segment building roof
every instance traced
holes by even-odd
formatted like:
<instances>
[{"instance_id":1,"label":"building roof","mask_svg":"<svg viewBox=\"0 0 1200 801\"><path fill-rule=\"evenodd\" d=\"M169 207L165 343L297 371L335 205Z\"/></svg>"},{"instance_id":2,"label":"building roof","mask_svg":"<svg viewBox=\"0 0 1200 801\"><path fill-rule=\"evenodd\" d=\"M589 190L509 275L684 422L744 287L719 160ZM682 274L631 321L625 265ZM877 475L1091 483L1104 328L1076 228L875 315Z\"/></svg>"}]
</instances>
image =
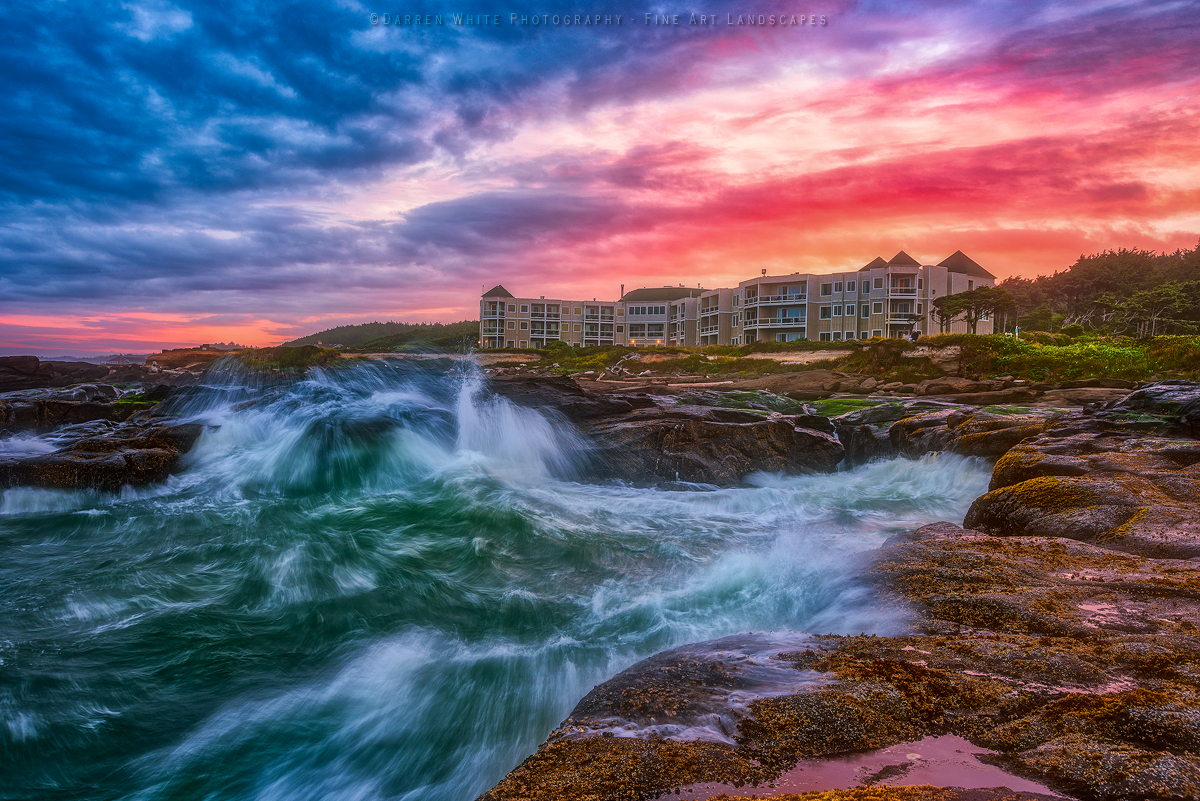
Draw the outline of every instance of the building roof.
<instances>
[{"instance_id":1,"label":"building roof","mask_svg":"<svg viewBox=\"0 0 1200 801\"><path fill-rule=\"evenodd\" d=\"M887 267L887 262L880 257L876 257L875 259L863 267L859 269L859 272L866 271L877 268Z\"/></svg>"},{"instance_id":2,"label":"building roof","mask_svg":"<svg viewBox=\"0 0 1200 801\"><path fill-rule=\"evenodd\" d=\"M955 253L940 262L938 266L946 267L948 271L958 273L993 279L996 277L958 249Z\"/></svg>"},{"instance_id":3,"label":"building roof","mask_svg":"<svg viewBox=\"0 0 1200 801\"><path fill-rule=\"evenodd\" d=\"M920 263L903 251L899 251L892 259L888 261L888 265L920 266Z\"/></svg>"},{"instance_id":4,"label":"building roof","mask_svg":"<svg viewBox=\"0 0 1200 801\"><path fill-rule=\"evenodd\" d=\"M482 295L482 297L496 297L513 298L513 295L501 285L497 285L492 289Z\"/></svg>"},{"instance_id":5,"label":"building roof","mask_svg":"<svg viewBox=\"0 0 1200 801\"><path fill-rule=\"evenodd\" d=\"M698 297L707 290L700 288L693 288L674 286L670 287L646 288L633 289L622 296L621 300L627 302L670 301L690 297Z\"/></svg>"}]
</instances>

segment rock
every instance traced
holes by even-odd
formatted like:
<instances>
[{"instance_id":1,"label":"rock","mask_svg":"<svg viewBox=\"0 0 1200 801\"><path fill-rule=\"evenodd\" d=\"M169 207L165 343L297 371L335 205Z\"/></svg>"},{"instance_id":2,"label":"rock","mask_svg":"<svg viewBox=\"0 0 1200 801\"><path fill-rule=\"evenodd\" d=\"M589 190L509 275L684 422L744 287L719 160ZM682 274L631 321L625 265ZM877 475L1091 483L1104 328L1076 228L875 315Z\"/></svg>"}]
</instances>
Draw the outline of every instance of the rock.
<instances>
[{"instance_id":1,"label":"rock","mask_svg":"<svg viewBox=\"0 0 1200 801\"><path fill-rule=\"evenodd\" d=\"M833 472L846 453L840 442L831 434L798 426L795 416L782 415L768 419L749 411L706 407L678 407L637 411L616 419L601 421L584 428L595 444L589 476L647 481L675 480L725 485L739 483L752 472Z\"/></svg>"},{"instance_id":2,"label":"rock","mask_svg":"<svg viewBox=\"0 0 1200 801\"><path fill-rule=\"evenodd\" d=\"M918 458L930 452L947 451L963 455L996 459L1023 440L1041 433L1052 418L1045 414L1006 415L986 412L976 409L957 409L928 412L901 420L891 426L888 433L893 451L910 458Z\"/></svg>"},{"instance_id":3,"label":"rock","mask_svg":"<svg viewBox=\"0 0 1200 801\"><path fill-rule=\"evenodd\" d=\"M155 402L122 402L118 403L66 400L51 399L0 401L0 431L28 431L44 433L61 426L99 420L118 422L125 421L137 412L155 407ZM74 394L87 396L91 393L101 396L105 394L103 390L92 386L91 391L80 387ZM105 387L111 392L115 394L111 387Z\"/></svg>"},{"instance_id":4,"label":"rock","mask_svg":"<svg viewBox=\"0 0 1200 801\"><path fill-rule=\"evenodd\" d=\"M837 435L847 450L846 463L851 466L865 463L881 458L891 458L898 455L889 438L889 430L893 422L929 411L953 411L960 407L940 401L914 401L889 402L843 414L833 419Z\"/></svg>"},{"instance_id":5,"label":"rock","mask_svg":"<svg viewBox=\"0 0 1200 801\"><path fill-rule=\"evenodd\" d=\"M760 788L818 772L825 758L949 733L995 753L985 760L1061 791L1095 799L1192 798L1200 791L1200 695L1197 691L1200 597L1192 588L1200 579L1200 566L1188 562L1139 558L1065 539L996 538L948 524L936 524L889 539L863 570L862 589L907 605L914 613L908 631L892 636L819 636L743 635L677 648L642 661L590 691L541 747L480 800L656 798L702 782ZM972 790L962 798L1022 798L1008 791ZM935 788L897 788L930 791L938 801L960 797ZM869 798L888 799L889 788L870 787Z\"/></svg>"},{"instance_id":6,"label":"rock","mask_svg":"<svg viewBox=\"0 0 1200 801\"><path fill-rule=\"evenodd\" d=\"M1098 543L1112 549L1155 557L1200 558L1200 440L1148 436L1135 427L1071 417L1013 448L997 462L989 492L975 501L967 515L965 525L1000 535L1024 534L1063 537Z\"/></svg>"},{"instance_id":7,"label":"rock","mask_svg":"<svg viewBox=\"0 0 1200 801\"><path fill-rule=\"evenodd\" d=\"M868 377L859 384L857 388L859 391L866 392L870 392L879 386L879 381L873 377Z\"/></svg>"},{"instance_id":8,"label":"rock","mask_svg":"<svg viewBox=\"0 0 1200 801\"><path fill-rule=\"evenodd\" d=\"M0 487L28 486L55 489L93 489L115 493L125 485L136 486L165 480L176 466L181 455L191 449L204 427L198 424L180 424L154 427L146 430L126 430L103 436L86 438L53 452L24 457L0 456Z\"/></svg>"},{"instance_id":9,"label":"rock","mask_svg":"<svg viewBox=\"0 0 1200 801\"><path fill-rule=\"evenodd\" d=\"M109 367L102 365L95 365L84 362L42 361L33 356L0 357L0 392L50 387L58 387L101 379L109 375Z\"/></svg>"},{"instance_id":10,"label":"rock","mask_svg":"<svg viewBox=\"0 0 1200 801\"><path fill-rule=\"evenodd\" d=\"M1100 409L1100 416L1110 420L1137 419L1143 416L1154 416L1169 424L1172 431L1191 437L1200 437L1200 382L1166 381L1143 387Z\"/></svg>"},{"instance_id":11,"label":"rock","mask_svg":"<svg viewBox=\"0 0 1200 801\"><path fill-rule=\"evenodd\" d=\"M655 407L654 401L644 394L614 395L596 395L587 393L574 381L568 378L548 377L524 377L515 379L493 380L489 386L497 394L519 405L546 410L556 410L573 422L580 423L599 418L627 413L634 410Z\"/></svg>"},{"instance_id":12,"label":"rock","mask_svg":"<svg viewBox=\"0 0 1200 801\"><path fill-rule=\"evenodd\" d=\"M915 386L915 394L919 396L952 395L990 391L1002 389L1002 382L981 381L952 376L924 380Z\"/></svg>"}]
</instances>

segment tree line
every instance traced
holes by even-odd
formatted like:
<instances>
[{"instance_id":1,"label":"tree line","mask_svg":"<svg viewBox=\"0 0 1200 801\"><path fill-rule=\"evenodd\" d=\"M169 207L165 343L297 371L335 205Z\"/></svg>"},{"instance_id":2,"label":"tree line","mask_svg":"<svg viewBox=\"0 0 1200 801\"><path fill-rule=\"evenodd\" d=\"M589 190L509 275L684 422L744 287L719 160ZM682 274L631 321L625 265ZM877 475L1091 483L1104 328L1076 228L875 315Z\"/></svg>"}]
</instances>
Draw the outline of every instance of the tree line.
<instances>
[{"instance_id":1,"label":"tree line","mask_svg":"<svg viewBox=\"0 0 1200 801\"><path fill-rule=\"evenodd\" d=\"M1200 330L1200 241L1194 249L1164 253L1135 249L1112 250L1089 256L1082 256L1066 270L1032 279L1011 277L992 287L984 287L935 299L931 304L934 322L945 332L953 321L962 320L973 334L979 321L993 318L995 332L1019 330L1139 337L1191 334Z\"/></svg>"}]
</instances>

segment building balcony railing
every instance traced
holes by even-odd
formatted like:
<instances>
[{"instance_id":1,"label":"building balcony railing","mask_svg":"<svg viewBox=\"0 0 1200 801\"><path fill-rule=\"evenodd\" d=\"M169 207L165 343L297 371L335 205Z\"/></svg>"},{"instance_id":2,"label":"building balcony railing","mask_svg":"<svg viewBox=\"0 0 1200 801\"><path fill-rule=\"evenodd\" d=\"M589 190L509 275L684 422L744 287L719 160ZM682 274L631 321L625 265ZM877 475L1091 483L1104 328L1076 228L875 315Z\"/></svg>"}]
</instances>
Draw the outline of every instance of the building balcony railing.
<instances>
[{"instance_id":1,"label":"building balcony railing","mask_svg":"<svg viewBox=\"0 0 1200 801\"><path fill-rule=\"evenodd\" d=\"M905 296L909 297L916 296L918 290L914 287L890 287L890 296Z\"/></svg>"},{"instance_id":2,"label":"building balcony railing","mask_svg":"<svg viewBox=\"0 0 1200 801\"><path fill-rule=\"evenodd\" d=\"M708 327L703 327L698 330L701 335L711 334L719 333L719 326L710 326Z\"/></svg>"},{"instance_id":3,"label":"building balcony railing","mask_svg":"<svg viewBox=\"0 0 1200 801\"><path fill-rule=\"evenodd\" d=\"M760 305L767 305L793 303L807 303L807 294L804 295L774 295L760 296L756 298L746 298L745 306Z\"/></svg>"},{"instance_id":4,"label":"building balcony railing","mask_svg":"<svg viewBox=\"0 0 1200 801\"><path fill-rule=\"evenodd\" d=\"M492 311L486 311L482 313L484 318L504 318L505 314L503 311L496 312Z\"/></svg>"},{"instance_id":5,"label":"building balcony railing","mask_svg":"<svg viewBox=\"0 0 1200 801\"><path fill-rule=\"evenodd\" d=\"M767 317L756 320L747 320L744 324L744 328L771 328L778 327L785 328L804 327L806 324L806 318L789 317Z\"/></svg>"}]
</instances>

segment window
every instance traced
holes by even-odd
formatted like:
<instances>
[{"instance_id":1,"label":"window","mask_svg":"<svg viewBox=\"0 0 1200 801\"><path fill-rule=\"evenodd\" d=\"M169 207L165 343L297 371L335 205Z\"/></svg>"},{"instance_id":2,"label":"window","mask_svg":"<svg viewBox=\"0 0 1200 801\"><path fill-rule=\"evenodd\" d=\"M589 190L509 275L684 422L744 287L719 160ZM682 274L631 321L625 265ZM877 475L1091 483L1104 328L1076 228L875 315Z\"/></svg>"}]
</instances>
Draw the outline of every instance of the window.
<instances>
[{"instance_id":1,"label":"window","mask_svg":"<svg viewBox=\"0 0 1200 801\"><path fill-rule=\"evenodd\" d=\"M833 332L832 337L833 341L841 341L842 337L842 333L840 332Z\"/></svg>"},{"instance_id":2,"label":"window","mask_svg":"<svg viewBox=\"0 0 1200 801\"><path fill-rule=\"evenodd\" d=\"M862 341L869 338L869 332L864 330L860 332L859 337Z\"/></svg>"},{"instance_id":3,"label":"window","mask_svg":"<svg viewBox=\"0 0 1200 801\"><path fill-rule=\"evenodd\" d=\"M980 315L979 319L982 321L986 321L990 319L989 316L989 312L983 311Z\"/></svg>"},{"instance_id":4,"label":"window","mask_svg":"<svg viewBox=\"0 0 1200 801\"><path fill-rule=\"evenodd\" d=\"M845 308L845 316L850 317L854 317L856 313L856 307L853 305L847 305Z\"/></svg>"},{"instance_id":5,"label":"window","mask_svg":"<svg viewBox=\"0 0 1200 801\"><path fill-rule=\"evenodd\" d=\"M574 316L578 316L582 314L582 308L580 307L575 307L574 310Z\"/></svg>"},{"instance_id":6,"label":"window","mask_svg":"<svg viewBox=\"0 0 1200 801\"><path fill-rule=\"evenodd\" d=\"M923 287L923 279L919 278L918 279L918 289L922 289Z\"/></svg>"},{"instance_id":7,"label":"window","mask_svg":"<svg viewBox=\"0 0 1200 801\"><path fill-rule=\"evenodd\" d=\"M875 314L883 314L883 302L876 302L873 304L873 308L872 312Z\"/></svg>"},{"instance_id":8,"label":"window","mask_svg":"<svg viewBox=\"0 0 1200 801\"><path fill-rule=\"evenodd\" d=\"M923 310L923 306L920 302L916 306L916 314L920 315L923 313L922 308Z\"/></svg>"},{"instance_id":9,"label":"window","mask_svg":"<svg viewBox=\"0 0 1200 801\"><path fill-rule=\"evenodd\" d=\"M646 334L646 324L642 323L629 325L629 336L632 338L644 338Z\"/></svg>"},{"instance_id":10,"label":"window","mask_svg":"<svg viewBox=\"0 0 1200 801\"><path fill-rule=\"evenodd\" d=\"M968 291L969 291L973 290L974 286L974 281L972 280L968 280ZM510 309L511 311L511 306Z\"/></svg>"},{"instance_id":11,"label":"window","mask_svg":"<svg viewBox=\"0 0 1200 801\"><path fill-rule=\"evenodd\" d=\"M831 319L832 313L832 307L827 306L820 307L819 315L820 319Z\"/></svg>"},{"instance_id":12,"label":"window","mask_svg":"<svg viewBox=\"0 0 1200 801\"><path fill-rule=\"evenodd\" d=\"M527 321L521 321L520 324L520 329L523 330L528 330L529 328L529 322Z\"/></svg>"},{"instance_id":13,"label":"window","mask_svg":"<svg viewBox=\"0 0 1200 801\"><path fill-rule=\"evenodd\" d=\"M861 316L864 319L869 317L870 312L869 308L869 304L864 303L860 306Z\"/></svg>"},{"instance_id":14,"label":"window","mask_svg":"<svg viewBox=\"0 0 1200 801\"><path fill-rule=\"evenodd\" d=\"M900 314L907 314L911 313L911 305L906 302L902 303L896 303L894 307L894 312Z\"/></svg>"},{"instance_id":15,"label":"window","mask_svg":"<svg viewBox=\"0 0 1200 801\"><path fill-rule=\"evenodd\" d=\"M622 325L617 325L616 328L616 332L619 334L624 333L624 326Z\"/></svg>"},{"instance_id":16,"label":"window","mask_svg":"<svg viewBox=\"0 0 1200 801\"><path fill-rule=\"evenodd\" d=\"M739 303L739 295L735 294L732 297L732 304L734 308L738 307Z\"/></svg>"},{"instance_id":17,"label":"window","mask_svg":"<svg viewBox=\"0 0 1200 801\"><path fill-rule=\"evenodd\" d=\"M852 331L847 331L845 335L846 340L854 340L856 334Z\"/></svg>"},{"instance_id":18,"label":"window","mask_svg":"<svg viewBox=\"0 0 1200 801\"><path fill-rule=\"evenodd\" d=\"M818 335L821 341L831 341L831 332L822 332Z\"/></svg>"},{"instance_id":19,"label":"window","mask_svg":"<svg viewBox=\"0 0 1200 801\"><path fill-rule=\"evenodd\" d=\"M832 294L833 283L822 283L820 289L820 294L823 296L828 296Z\"/></svg>"},{"instance_id":20,"label":"window","mask_svg":"<svg viewBox=\"0 0 1200 801\"><path fill-rule=\"evenodd\" d=\"M843 291L843 286L842 282L834 282L833 289L834 293L839 293Z\"/></svg>"},{"instance_id":21,"label":"window","mask_svg":"<svg viewBox=\"0 0 1200 801\"><path fill-rule=\"evenodd\" d=\"M840 305L834 305L832 311L833 317L841 317L842 315L843 307Z\"/></svg>"},{"instance_id":22,"label":"window","mask_svg":"<svg viewBox=\"0 0 1200 801\"><path fill-rule=\"evenodd\" d=\"M520 347L523 348L529 347L527 341L520 341Z\"/></svg>"},{"instance_id":23,"label":"window","mask_svg":"<svg viewBox=\"0 0 1200 801\"><path fill-rule=\"evenodd\" d=\"M883 289L883 278L874 278L874 288L879 289Z\"/></svg>"},{"instance_id":24,"label":"window","mask_svg":"<svg viewBox=\"0 0 1200 801\"><path fill-rule=\"evenodd\" d=\"M517 307L513 304L509 304L507 307L508 312L515 312L516 308Z\"/></svg>"},{"instance_id":25,"label":"window","mask_svg":"<svg viewBox=\"0 0 1200 801\"><path fill-rule=\"evenodd\" d=\"M881 337L882 335L882 330L880 329L875 329L873 330L872 331L872 337Z\"/></svg>"},{"instance_id":26,"label":"window","mask_svg":"<svg viewBox=\"0 0 1200 801\"><path fill-rule=\"evenodd\" d=\"M511 320L507 322L507 326L508 330L515 330L516 326L516 322Z\"/></svg>"},{"instance_id":27,"label":"window","mask_svg":"<svg viewBox=\"0 0 1200 801\"><path fill-rule=\"evenodd\" d=\"M529 306L526 304L522 304L520 309L521 313L528 313L529 311Z\"/></svg>"},{"instance_id":28,"label":"window","mask_svg":"<svg viewBox=\"0 0 1200 801\"><path fill-rule=\"evenodd\" d=\"M855 281L847 281L846 284L846 292L850 293L854 292L856 288Z\"/></svg>"},{"instance_id":29,"label":"window","mask_svg":"<svg viewBox=\"0 0 1200 801\"><path fill-rule=\"evenodd\" d=\"M575 323L574 326L574 331L577 332L581 332L582 330L582 324L580 323Z\"/></svg>"},{"instance_id":30,"label":"window","mask_svg":"<svg viewBox=\"0 0 1200 801\"><path fill-rule=\"evenodd\" d=\"M513 340L507 340L507 347L511 348L515 347L515 341Z\"/></svg>"},{"instance_id":31,"label":"window","mask_svg":"<svg viewBox=\"0 0 1200 801\"><path fill-rule=\"evenodd\" d=\"M617 316L624 316L625 314L625 309L623 308L618 308L617 311Z\"/></svg>"}]
</instances>

